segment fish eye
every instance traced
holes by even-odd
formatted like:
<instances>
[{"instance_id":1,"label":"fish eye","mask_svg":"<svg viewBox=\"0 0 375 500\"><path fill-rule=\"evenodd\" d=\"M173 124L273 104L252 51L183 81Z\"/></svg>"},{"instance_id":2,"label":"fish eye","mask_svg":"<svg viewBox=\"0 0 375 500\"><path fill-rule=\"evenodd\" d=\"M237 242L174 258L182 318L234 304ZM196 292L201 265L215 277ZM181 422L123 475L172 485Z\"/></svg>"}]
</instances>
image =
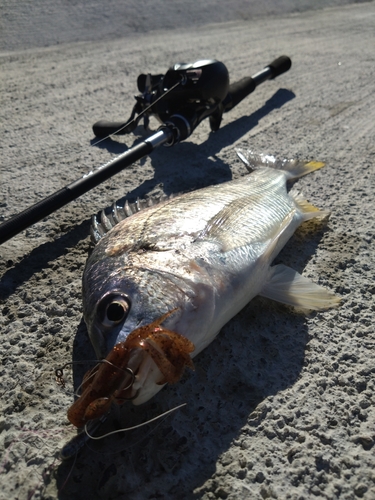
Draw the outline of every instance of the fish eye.
<instances>
[{"instance_id":1,"label":"fish eye","mask_svg":"<svg viewBox=\"0 0 375 500\"><path fill-rule=\"evenodd\" d=\"M117 325L123 322L126 318L129 312L130 308L130 301L128 297L124 294L116 293L110 293L102 298L97 307L97 312L98 318L101 324L105 327L112 327Z\"/></svg>"},{"instance_id":2,"label":"fish eye","mask_svg":"<svg viewBox=\"0 0 375 500\"><path fill-rule=\"evenodd\" d=\"M118 322L122 320L124 316L125 312L125 308L123 303L121 302L115 301L113 302L107 306L106 315L108 320L114 322Z\"/></svg>"}]
</instances>

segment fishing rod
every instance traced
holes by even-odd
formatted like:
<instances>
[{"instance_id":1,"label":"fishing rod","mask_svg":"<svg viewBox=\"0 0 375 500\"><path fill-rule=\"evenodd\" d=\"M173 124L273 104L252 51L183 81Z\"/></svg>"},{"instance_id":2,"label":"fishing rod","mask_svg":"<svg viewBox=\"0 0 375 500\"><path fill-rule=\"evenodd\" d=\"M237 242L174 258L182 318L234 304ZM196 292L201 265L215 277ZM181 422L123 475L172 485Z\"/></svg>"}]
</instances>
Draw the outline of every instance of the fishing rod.
<instances>
[{"instance_id":1,"label":"fishing rod","mask_svg":"<svg viewBox=\"0 0 375 500\"><path fill-rule=\"evenodd\" d=\"M101 120L93 125L93 133L100 139L95 144L113 135L119 135L132 132L143 117L146 129L151 115L155 116L161 123L159 129L145 140L77 180L59 190L4 222L0 226L0 245L28 227L44 218L147 155L161 145L170 146L187 139L204 118L209 118L211 131L217 131L220 126L223 113L228 112L255 90L257 86L269 79L273 79L289 70L291 66L291 59L286 56L280 56L253 76L243 78L237 82L229 85L229 74L225 64L216 60L201 60L188 64L175 64L163 75L142 74L138 77L137 86L141 94L135 97L136 102L128 122L112 122Z\"/></svg>"}]
</instances>

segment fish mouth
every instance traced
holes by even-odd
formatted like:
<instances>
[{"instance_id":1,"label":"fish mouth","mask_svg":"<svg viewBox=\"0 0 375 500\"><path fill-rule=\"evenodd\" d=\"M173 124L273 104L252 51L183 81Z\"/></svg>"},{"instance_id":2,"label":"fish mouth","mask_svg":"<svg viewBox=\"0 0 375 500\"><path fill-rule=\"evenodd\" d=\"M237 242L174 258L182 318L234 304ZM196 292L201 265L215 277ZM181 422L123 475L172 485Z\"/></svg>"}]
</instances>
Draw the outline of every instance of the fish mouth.
<instances>
[{"instance_id":1,"label":"fish mouth","mask_svg":"<svg viewBox=\"0 0 375 500\"><path fill-rule=\"evenodd\" d=\"M150 324L139 327L129 334L126 340L115 345L106 358L97 365L85 375L82 385L82 394L73 404L68 411L68 420L77 427L82 427L90 420L99 418L110 410L112 402L119 404L132 399L135 405L145 402L158 392L165 383L176 383L181 377L186 366L195 369L190 354L195 348L193 343L185 337L175 332L168 330L161 326L164 320L173 313L175 309L165 314Z\"/></svg>"},{"instance_id":2,"label":"fish mouth","mask_svg":"<svg viewBox=\"0 0 375 500\"><path fill-rule=\"evenodd\" d=\"M93 368L86 373L81 384L81 396L72 404L67 413L68 419L73 425L79 428L83 428L88 421L99 418L109 411L113 401L121 405L127 400L133 399L137 394L137 390L133 387L140 367L146 353L140 349L134 349L130 350L123 343L119 343L112 350L106 358L102 360Z\"/></svg>"}]
</instances>

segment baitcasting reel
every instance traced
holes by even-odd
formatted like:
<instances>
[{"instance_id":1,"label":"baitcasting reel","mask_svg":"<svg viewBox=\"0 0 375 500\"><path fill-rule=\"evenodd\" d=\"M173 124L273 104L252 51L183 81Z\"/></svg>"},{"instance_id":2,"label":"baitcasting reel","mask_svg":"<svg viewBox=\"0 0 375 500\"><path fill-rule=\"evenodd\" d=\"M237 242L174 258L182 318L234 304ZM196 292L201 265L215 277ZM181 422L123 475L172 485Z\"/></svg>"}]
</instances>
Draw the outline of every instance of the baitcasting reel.
<instances>
[{"instance_id":1,"label":"baitcasting reel","mask_svg":"<svg viewBox=\"0 0 375 500\"><path fill-rule=\"evenodd\" d=\"M137 85L141 95L135 96L136 102L128 121L124 123L120 122L110 122L102 120L94 124L93 129L95 136L102 138L114 134L118 135L130 133L136 128L142 117L144 121L144 127L148 128L149 118L152 114L164 125L174 128L177 142L189 136L196 127L204 118L209 117L211 130L215 131L219 128L223 111L222 103L228 94L229 86L229 74L225 65L221 62L214 60L201 60L190 64L179 63L172 66L165 75L140 74L137 80Z\"/></svg>"}]
</instances>

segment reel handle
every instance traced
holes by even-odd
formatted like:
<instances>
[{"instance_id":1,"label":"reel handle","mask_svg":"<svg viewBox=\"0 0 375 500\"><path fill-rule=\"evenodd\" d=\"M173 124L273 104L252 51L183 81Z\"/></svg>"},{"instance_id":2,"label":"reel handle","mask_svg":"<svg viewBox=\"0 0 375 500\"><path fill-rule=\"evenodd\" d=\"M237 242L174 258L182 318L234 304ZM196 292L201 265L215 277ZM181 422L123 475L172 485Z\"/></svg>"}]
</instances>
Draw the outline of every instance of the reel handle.
<instances>
[{"instance_id":1,"label":"reel handle","mask_svg":"<svg viewBox=\"0 0 375 500\"><path fill-rule=\"evenodd\" d=\"M111 135L124 135L130 133L134 130L136 125L134 123L128 124L130 122L113 122L105 120L100 120L93 125L93 131L96 137L101 138L107 137Z\"/></svg>"}]
</instances>

